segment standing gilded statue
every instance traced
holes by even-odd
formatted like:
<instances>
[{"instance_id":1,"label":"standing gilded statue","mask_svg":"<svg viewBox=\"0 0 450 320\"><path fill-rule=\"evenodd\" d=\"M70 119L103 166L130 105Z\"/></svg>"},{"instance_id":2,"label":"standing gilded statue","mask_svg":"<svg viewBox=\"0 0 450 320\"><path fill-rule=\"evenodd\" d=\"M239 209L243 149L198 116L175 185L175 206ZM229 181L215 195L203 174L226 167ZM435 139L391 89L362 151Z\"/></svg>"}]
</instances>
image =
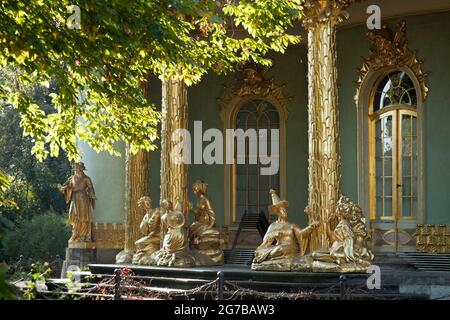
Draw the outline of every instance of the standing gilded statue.
<instances>
[{"instance_id":1,"label":"standing gilded statue","mask_svg":"<svg viewBox=\"0 0 450 320\"><path fill-rule=\"evenodd\" d=\"M59 188L59 191L65 195L66 203L70 203L69 212L69 216L72 227L72 235L69 241L69 245L75 243L92 242L92 215L95 204L96 197L92 181L84 172L86 169L82 162L77 162L74 166L74 174L68 179L64 185Z\"/></svg>"}]
</instances>

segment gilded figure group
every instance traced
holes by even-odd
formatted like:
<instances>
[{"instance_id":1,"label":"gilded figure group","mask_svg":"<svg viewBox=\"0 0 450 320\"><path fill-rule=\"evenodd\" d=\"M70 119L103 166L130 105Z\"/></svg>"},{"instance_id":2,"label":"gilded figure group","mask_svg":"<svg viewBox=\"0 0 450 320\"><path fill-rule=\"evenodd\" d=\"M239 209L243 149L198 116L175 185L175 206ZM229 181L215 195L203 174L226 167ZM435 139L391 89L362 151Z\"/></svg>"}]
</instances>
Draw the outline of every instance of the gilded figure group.
<instances>
[{"instance_id":1,"label":"gilded figure group","mask_svg":"<svg viewBox=\"0 0 450 320\"><path fill-rule=\"evenodd\" d=\"M274 190L270 190L273 204L269 208L269 212L278 216L278 219L269 226L262 243L255 251L255 257L252 264L253 270L298 271L329 272L365 272L370 265L374 257L368 248L367 243L369 236L361 208L345 196L341 196L336 206L336 211L326 222L314 221L308 226L303 229L287 220L287 201L279 199ZM330 243L328 247L309 252L309 242L312 231L320 227L321 223L325 223L326 235ZM310 214L311 209L307 208L306 212Z\"/></svg>"},{"instance_id":2,"label":"gilded figure group","mask_svg":"<svg viewBox=\"0 0 450 320\"><path fill-rule=\"evenodd\" d=\"M271 223L260 245L256 248L252 266L252 270L335 272L364 272L371 264L374 257L367 245L369 238L364 216L360 207L345 196L341 196L336 205L336 209L326 221L317 221L310 219L311 223L304 229L294 223L288 221L288 201L280 199L275 190L270 190L272 204L267 208L270 214L277 216L277 220ZM159 208L153 208L150 196L143 196L138 202L138 209L144 213L140 226L143 236L135 242L136 248L132 260L132 264L177 267L186 267L220 265L224 263L223 245L225 241L216 227L216 214L207 194L208 184L202 181L197 181L192 185L192 190L197 199L195 206L187 205L187 212L183 212L183 205L178 200L174 205L169 199L162 199ZM92 214L96 198L92 181L84 172L87 168L80 162L74 165L74 173L60 189L70 206L69 215L73 230L69 244L92 242ZM319 249L311 250L313 233L324 230L327 246ZM308 206L305 211L309 219L316 216ZM190 214L193 222L189 224Z\"/></svg>"},{"instance_id":3,"label":"gilded figure group","mask_svg":"<svg viewBox=\"0 0 450 320\"><path fill-rule=\"evenodd\" d=\"M193 217L193 222L188 226L188 218L182 210L182 204L178 201L174 206L170 200L163 199L159 208L152 209L149 197L145 196L139 200L139 207L146 212L140 226L144 236L136 241L137 251L133 257L133 263L143 265L153 265L175 267L186 267L212 265L222 265L224 260L222 248L223 241L216 226L216 214L207 195L207 183L200 181L193 183L193 191L197 198L197 203L195 207L189 206Z\"/></svg>"}]
</instances>

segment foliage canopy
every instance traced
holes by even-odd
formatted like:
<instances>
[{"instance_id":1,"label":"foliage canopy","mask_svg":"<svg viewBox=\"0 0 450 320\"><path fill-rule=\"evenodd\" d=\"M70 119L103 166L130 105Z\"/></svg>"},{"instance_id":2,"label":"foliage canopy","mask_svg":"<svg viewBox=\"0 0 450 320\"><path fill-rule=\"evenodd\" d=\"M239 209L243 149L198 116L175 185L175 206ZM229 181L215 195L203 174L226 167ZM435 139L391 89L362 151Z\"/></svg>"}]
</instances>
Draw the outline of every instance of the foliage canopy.
<instances>
[{"instance_id":1,"label":"foliage canopy","mask_svg":"<svg viewBox=\"0 0 450 320\"><path fill-rule=\"evenodd\" d=\"M32 137L34 145L32 151L41 160L49 156L58 156L60 149L65 150L71 160L79 157L76 145L79 140L86 142L97 151L104 150L117 155L114 145L117 141L129 142L132 152L142 149L151 150L157 137L156 128L160 115L144 96L143 87L149 74L156 74L162 79L175 78L183 80L188 85L198 82L204 74L211 70L221 73L232 70L236 64L250 60L266 66L271 62L265 56L270 49L282 53L289 44L298 43L299 37L289 33L294 21L301 18L301 0L251 0L231 1L195 0L90 0L78 1L81 29L69 28L66 22L71 14L67 12L67 7L73 9L73 0L1 0L0 5L0 68L11 65L17 72L17 82L1 85L0 90L0 101L11 103L20 113L24 134ZM37 83L48 87L51 81L58 83L59 91L52 93L53 112L46 111L22 89L29 83Z\"/></svg>"}]
</instances>

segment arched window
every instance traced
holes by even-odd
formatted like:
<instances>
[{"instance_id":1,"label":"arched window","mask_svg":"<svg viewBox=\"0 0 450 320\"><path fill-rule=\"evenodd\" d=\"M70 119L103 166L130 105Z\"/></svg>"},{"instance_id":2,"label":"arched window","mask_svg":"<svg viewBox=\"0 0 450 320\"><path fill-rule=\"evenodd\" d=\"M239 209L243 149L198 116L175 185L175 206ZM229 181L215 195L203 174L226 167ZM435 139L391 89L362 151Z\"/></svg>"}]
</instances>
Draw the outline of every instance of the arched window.
<instances>
[{"instance_id":1,"label":"arched window","mask_svg":"<svg viewBox=\"0 0 450 320\"><path fill-rule=\"evenodd\" d=\"M271 201L269 194L270 189L280 190L280 171L273 175L261 175L261 164L258 160L258 154L252 154L250 144L254 144L254 150L258 151L258 138L255 142L251 138L246 140L245 152L241 154L238 153L237 147L235 144L235 167L233 181L234 179L234 198L235 206L234 221L240 221L244 212L252 214L257 214L262 211L267 212L267 208ZM271 143L280 143L279 138L278 141L273 141L271 135L271 129L280 129L280 117L278 111L272 104L267 101L259 99L255 99L247 102L239 108L236 114L234 129L241 129L246 133L253 129L258 133L260 129L267 129L267 149L271 151ZM279 154L273 156L279 158Z\"/></svg>"},{"instance_id":2,"label":"arched window","mask_svg":"<svg viewBox=\"0 0 450 320\"><path fill-rule=\"evenodd\" d=\"M412 234L417 223L420 207L419 187L420 183L420 149L420 134L418 118L418 93L413 80L404 70L395 70L380 75L377 81L375 81L369 101L368 116L368 145L369 157L368 161L369 201L369 207L370 219L374 249L384 251L408 251L413 249L414 241Z\"/></svg>"},{"instance_id":3,"label":"arched window","mask_svg":"<svg viewBox=\"0 0 450 320\"><path fill-rule=\"evenodd\" d=\"M421 132L424 101L427 95L426 75L422 70L422 61L417 58L415 52L408 48L405 22L400 22L393 33L387 24L380 30L374 30L368 33L368 39L372 42L371 53L360 68L356 98L358 109L358 200L369 218L373 250L381 252L414 251L416 246L414 236L417 223L424 223L424 213L422 156L423 142Z\"/></svg>"},{"instance_id":4,"label":"arched window","mask_svg":"<svg viewBox=\"0 0 450 320\"><path fill-rule=\"evenodd\" d=\"M371 165L370 170L371 184L370 188L371 200L371 218L391 219L398 220L403 219L416 218L418 209L418 147L417 124L417 97L414 85L409 76L404 71L395 71L382 77L374 91L372 107L369 114L371 143L370 158Z\"/></svg>"},{"instance_id":5,"label":"arched window","mask_svg":"<svg viewBox=\"0 0 450 320\"><path fill-rule=\"evenodd\" d=\"M254 141L247 141L245 151L239 155L236 144L233 156L234 164L228 164L224 166L224 195L225 225L230 226L231 233L236 230L244 212L252 214L258 214L262 211L267 212L267 207L270 203L269 192L270 187L276 189L281 197L285 197L286 169L285 163L286 157L285 139L286 135L286 123L288 115L287 105L290 98L284 96L282 86L275 83L274 79L264 79L264 70L254 67L244 67L231 87L226 87L218 101L221 109L220 113L224 126L224 132L229 129L241 129L245 132L249 129L267 129L268 153L272 158L276 155L271 154L271 144L276 137L270 135L270 129L279 129L278 142L279 146L278 159L279 169L274 175L261 175L260 169L267 166L258 161L251 163L248 159L255 159L256 155L249 152L250 143L254 150L258 145L258 139L254 137ZM244 225L244 230L241 235L239 243L246 246L257 246L262 241L256 227L252 226L253 231ZM237 164L236 161L247 159L243 164Z\"/></svg>"}]
</instances>

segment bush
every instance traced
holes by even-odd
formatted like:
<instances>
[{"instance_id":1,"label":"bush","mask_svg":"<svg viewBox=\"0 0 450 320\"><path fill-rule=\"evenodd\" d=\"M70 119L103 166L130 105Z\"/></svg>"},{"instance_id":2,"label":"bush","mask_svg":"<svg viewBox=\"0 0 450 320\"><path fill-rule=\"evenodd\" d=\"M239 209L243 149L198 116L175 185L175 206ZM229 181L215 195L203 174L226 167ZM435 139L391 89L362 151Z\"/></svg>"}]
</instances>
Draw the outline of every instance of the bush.
<instances>
[{"instance_id":1,"label":"bush","mask_svg":"<svg viewBox=\"0 0 450 320\"><path fill-rule=\"evenodd\" d=\"M38 261L50 261L58 255L63 258L68 241L71 235L71 229L66 220L59 215L53 212L47 213L35 216L31 219L23 222L13 230L6 234L2 241L4 254L7 260L12 261L16 261L22 255L27 259L32 259Z\"/></svg>"}]
</instances>

